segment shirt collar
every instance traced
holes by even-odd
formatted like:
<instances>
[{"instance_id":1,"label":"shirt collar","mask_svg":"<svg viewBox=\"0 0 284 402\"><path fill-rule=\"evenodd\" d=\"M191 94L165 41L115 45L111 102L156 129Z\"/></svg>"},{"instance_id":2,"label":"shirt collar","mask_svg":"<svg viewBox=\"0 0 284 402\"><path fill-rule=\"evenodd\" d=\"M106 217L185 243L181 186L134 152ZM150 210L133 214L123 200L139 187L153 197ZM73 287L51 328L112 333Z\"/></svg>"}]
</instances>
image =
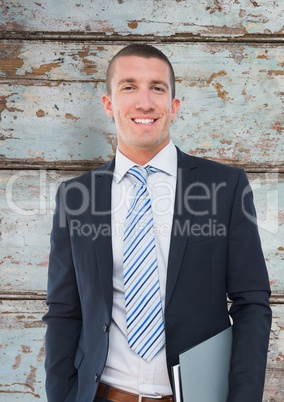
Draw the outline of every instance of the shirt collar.
<instances>
[{"instance_id":1,"label":"shirt collar","mask_svg":"<svg viewBox=\"0 0 284 402\"><path fill-rule=\"evenodd\" d=\"M177 151L171 139L170 142L157 154L144 166L150 165L176 178L177 174ZM119 183L126 173L132 167L136 164L124 155L117 148L115 162L114 176L116 183ZM171 161L171 163L168 162Z\"/></svg>"}]
</instances>

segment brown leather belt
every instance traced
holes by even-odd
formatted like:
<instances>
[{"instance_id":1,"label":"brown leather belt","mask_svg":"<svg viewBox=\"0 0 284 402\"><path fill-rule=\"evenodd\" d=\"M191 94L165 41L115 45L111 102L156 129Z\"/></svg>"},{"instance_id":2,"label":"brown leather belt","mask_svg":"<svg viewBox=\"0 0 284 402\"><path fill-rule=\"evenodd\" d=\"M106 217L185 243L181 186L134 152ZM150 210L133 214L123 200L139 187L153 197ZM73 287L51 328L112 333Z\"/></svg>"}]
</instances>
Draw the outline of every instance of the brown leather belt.
<instances>
[{"instance_id":1,"label":"brown leather belt","mask_svg":"<svg viewBox=\"0 0 284 402\"><path fill-rule=\"evenodd\" d=\"M100 398L105 397L107 401L116 402L152 402L156 401L163 402L173 402L173 395L164 396L156 395L158 396L144 395L139 395L132 393L128 392L115 388L109 386L109 388L107 392L108 385L107 387L104 383L100 383L98 387L97 393L96 395Z\"/></svg>"}]
</instances>

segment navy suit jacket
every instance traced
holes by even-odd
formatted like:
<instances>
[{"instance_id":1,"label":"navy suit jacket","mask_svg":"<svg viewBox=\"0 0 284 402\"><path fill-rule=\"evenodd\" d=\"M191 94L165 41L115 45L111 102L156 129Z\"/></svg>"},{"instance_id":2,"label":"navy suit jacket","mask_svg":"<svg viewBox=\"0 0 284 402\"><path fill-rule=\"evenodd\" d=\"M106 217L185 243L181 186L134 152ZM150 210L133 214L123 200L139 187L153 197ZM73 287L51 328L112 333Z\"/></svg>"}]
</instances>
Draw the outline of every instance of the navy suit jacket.
<instances>
[{"instance_id":1,"label":"navy suit jacket","mask_svg":"<svg viewBox=\"0 0 284 402\"><path fill-rule=\"evenodd\" d=\"M256 223L252 194L244 171L207 160L187 155L178 149L178 171L176 193L167 275L165 308L166 352L169 376L171 381L171 366L177 364L180 352L218 333L230 325L230 315L233 321L233 350L231 362L229 402L261 402L262 398L271 320L271 311L269 305L270 288ZM49 402L93 402L107 356L112 313L113 293L112 279L113 271L111 236L111 185L115 160L109 163L62 184L58 190L51 239L47 302L49 310L43 318L47 325L46 340L46 389ZM228 314L227 296L232 302Z\"/></svg>"}]
</instances>

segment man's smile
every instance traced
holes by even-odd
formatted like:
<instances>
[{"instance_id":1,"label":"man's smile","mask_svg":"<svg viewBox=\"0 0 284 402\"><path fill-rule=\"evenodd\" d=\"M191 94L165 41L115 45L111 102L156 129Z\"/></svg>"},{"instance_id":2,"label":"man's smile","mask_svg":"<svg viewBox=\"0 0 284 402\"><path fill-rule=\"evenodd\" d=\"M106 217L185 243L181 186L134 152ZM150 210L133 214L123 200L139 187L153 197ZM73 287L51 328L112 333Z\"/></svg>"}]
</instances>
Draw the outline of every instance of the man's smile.
<instances>
[{"instance_id":1,"label":"man's smile","mask_svg":"<svg viewBox=\"0 0 284 402\"><path fill-rule=\"evenodd\" d=\"M153 119L147 118L144 119L140 118L135 118L131 120L137 124L150 124L154 123L157 119Z\"/></svg>"}]
</instances>

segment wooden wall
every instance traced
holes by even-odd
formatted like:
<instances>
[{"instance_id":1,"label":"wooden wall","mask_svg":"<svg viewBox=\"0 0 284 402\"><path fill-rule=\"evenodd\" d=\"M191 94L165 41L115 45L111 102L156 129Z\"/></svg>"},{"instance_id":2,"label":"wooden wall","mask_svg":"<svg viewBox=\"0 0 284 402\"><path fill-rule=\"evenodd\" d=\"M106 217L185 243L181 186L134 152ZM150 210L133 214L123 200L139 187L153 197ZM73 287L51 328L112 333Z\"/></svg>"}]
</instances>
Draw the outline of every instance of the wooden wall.
<instances>
[{"instance_id":1,"label":"wooden wall","mask_svg":"<svg viewBox=\"0 0 284 402\"><path fill-rule=\"evenodd\" d=\"M115 151L115 129L102 110L100 99L103 92L106 63L121 47L133 41L152 43L166 53L172 61L177 77L177 93L182 102L180 114L172 129L173 142L186 152L246 169L253 187L262 241L273 293L272 298L273 320L264 401L284 402L284 142L283 138L284 56L283 42L284 6L283 0L188 0L73 0L65 1L1 0L0 5L0 297L1 319L0 346L0 400L4 402L46 400L44 392L44 328L41 318L46 310L45 301L50 229L56 188L59 182L111 159Z\"/></svg>"}]
</instances>

